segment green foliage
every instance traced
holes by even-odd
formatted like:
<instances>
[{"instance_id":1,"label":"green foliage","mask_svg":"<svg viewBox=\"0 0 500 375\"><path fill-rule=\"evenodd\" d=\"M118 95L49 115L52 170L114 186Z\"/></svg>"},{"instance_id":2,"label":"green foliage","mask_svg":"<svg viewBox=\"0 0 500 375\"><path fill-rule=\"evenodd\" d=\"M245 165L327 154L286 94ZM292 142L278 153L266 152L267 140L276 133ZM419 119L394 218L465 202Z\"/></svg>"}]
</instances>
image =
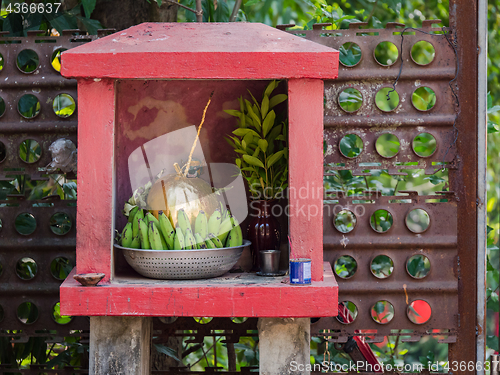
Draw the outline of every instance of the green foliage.
<instances>
[{"instance_id":1,"label":"green foliage","mask_svg":"<svg viewBox=\"0 0 500 375\"><path fill-rule=\"evenodd\" d=\"M340 149L343 155L347 157L352 158L357 157L361 152L363 148L363 143L360 137L356 135L352 134L348 134L342 138L340 142Z\"/></svg>"},{"instance_id":2,"label":"green foliage","mask_svg":"<svg viewBox=\"0 0 500 375\"><path fill-rule=\"evenodd\" d=\"M393 223L393 219L391 214L388 211L384 210L378 210L373 213L373 214L370 219L370 223L372 227L373 228L378 232L382 233L388 231L391 227Z\"/></svg>"},{"instance_id":3,"label":"green foliage","mask_svg":"<svg viewBox=\"0 0 500 375\"><path fill-rule=\"evenodd\" d=\"M317 0L316 2L312 2L308 0L305 0L308 5L310 6L315 10L312 12L307 12L307 14L311 16L311 20L304 26L304 29L312 29L312 25L315 23L331 23L332 25L326 28L333 30L340 29L344 22L347 24L351 22L359 22L355 15L346 15L340 6L336 3L332 4L333 5L328 4L326 0Z\"/></svg>"},{"instance_id":4,"label":"green foliage","mask_svg":"<svg viewBox=\"0 0 500 375\"><path fill-rule=\"evenodd\" d=\"M73 268L73 266L69 260L65 258L61 257L57 257L52 263L51 261L51 267L50 271L52 275L56 276L59 280L64 280L69 274Z\"/></svg>"},{"instance_id":5,"label":"green foliage","mask_svg":"<svg viewBox=\"0 0 500 375\"><path fill-rule=\"evenodd\" d=\"M340 276L338 277L346 278L350 276L351 275L353 275L357 268L357 266L356 262L352 261L352 257L340 257L335 263L335 273Z\"/></svg>"},{"instance_id":6,"label":"green foliage","mask_svg":"<svg viewBox=\"0 0 500 375\"><path fill-rule=\"evenodd\" d=\"M241 110L225 110L226 113L238 118L237 127L233 132L234 136L230 136L226 138L228 142L239 156L234 161L240 169L249 186L252 197L258 199L274 199L286 189L288 177L287 122L276 115L274 108L286 100L287 96L283 94L271 95L280 82L272 81L267 86L263 93L261 101L257 101L254 96L250 93L253 103L242 97L238 98Z\"/></svg>"},{"instance_id":7,"label":"green foliage","mask_svg":"<svg viewBox=\"0 0 500 375\"><path fill-rule=\"evenodd\" d=\"M409 262L407 264L408 273L413 276L417 278L420 278L428 273L428 268L429 270L430 266L428 259L424 257L413 257L413 259Z\"/></svg>"},{"instance_id":8,"label":"green foliage","mask_svg":"<svg viewBox=\"0 0 500 375\"><path fill-rule=\"evenodd\" d=\"M412 96L412 101L416 108L420 110L425 111L429 110L433 108L436 102L436 96L433 90L427 87L421 87L414 92Z\"/></svg>"},{"instance_id":9,"label":"green foliage","mask_svg":"<svg viewBox=\"0 0 500 375\"><path fill-rule=\"evenodd\" d=\"M81 4L84 10L86 18L90 18L93 11L95 9L96 3L97 0L81 0Z\"/></svg>"},{"instance_id":10,"label":"green foliage","mask_svg":"<svg viewBox=\"0 0 500 375\"><path fill-rule=\"evenodd\" d=\"M500 148L499 115L500 105L493 105L500 102L500 93L496 85L498 78L490 72L498 70L497 64L491 65L489 61L488 67L489 77L488 77L490 93L488 93L487 107L488 109L488 148L487 179L487 200L486 204L488 224L487 231L487 288L486 292L487 300L488 317L487 328L487 346L490 350L499 351L499 340L495 320L489 317L499 313L499 304L498 300L499 292L499 251L500 213L499 201L500 171L498 167L499 163ZM496 56L496 59L500 58L498 46L490 44L500 39L497 29L489 32L489 60ZM492 9L490 1L489 10L489 27L492 27L492 20L499 17L497 5Z\"/></svg>"},{"instance_id":11,"label":"green foliage","mask_svg":"<svg viewBox=\"0 0 500 375\"><path fill-rule=\"evenodd\" d=\"M360 61L361 57L361 48L355 43L348 42L339 47L339 54L340 52L339 58L342 63L347 66L354 66Z\"/></svg>"},{"instance_id":12,"label":"green foliage","mask_svg":"<svg viewBox=\"0 0 500 375\"><path fill-rule=\"evenodd\" d=\"M432 195L436 192L445 190L445 185L448 180L448 175L446 170L437 170L434 174L429 176L425 175L425 171L420 169L404 169L400 171L408 175L405 176L397 176L389 175L387 170L368 170L363 171L371 174L368 176L353 176L352 171L343 170L339 171L329 170L332 175L324 176L324 186L326 192L342 191L349 196L357 196L362 197L365 191L378 191L383 195L393 196L398 195L404 198L398 191L415 190L421 195Z\"/></svg>"},{"instance_id":13,"label":"green foliage","mask_svg":"<svg viewBox=\"0 0 500 375\"><path fill-rule=\"evenodd\" d=\"M258 366L259 362L258 349L258 341L252 337L241 337L238 343L234 343L235 358L229 358L227 344L222 342L225 337L215 335L210 337L205 337L203 343L199 344L189 342L190 337L185 337L182 349L183 357L182 363L192 371L200 371L217 366L221 367L227 371L229 367L229 361L234 361L237 372L243 367ZM160 351L177 360L172 349L160 345ZM188 334L193 331L185 331L184 333ZM252 332L256 335L257 332Z\"/></svg>"},{"instance_id":14,"label":"green foliage","mask_svg":"<svg viewBox=\"0 0 500 375\"><path fill-rule=\"evenodd\" d=\"M18 103L19 103L18 107L19 111L24 117L29 118L33 118L39 112L41 107L40 103L37 98L33 95L25 95L20 99ZM36 69L37 64L33 65L29 61L26 66L30 68Z\"/></svg>"},{"instance_id":15,"label":"green foliage","mask_svg":"<svg viewBox=\"0 0 500 375\"><path fill-rule=\"evenodd\" d=\"M172 358L178 362L182 362L181 361L177 356L177 355L176 351L171 348L164 346L166 345L158 344L153 344L156 350L160 353L162 353Z\"/></svg>"},{"instance_id":16,"label":"green foliage","mask_svg":"<svg viewBox=\"0 0 500 375\"><path fill-rule=\"evenodd\" d=\"M103 28L99 22L90 18L92 13L95 8L97 0L79 0L79 3L71 9L65 10L61 4L62 0L45 0L38 2L44 5L34 11L17 13L12 11L8 13L7 9L12 10L16 3L20 2L16 0L2 0L1 6L2 10L0 20L0 26L3 31L8 31L11 36L26 36L28 30L40 30L49 34L52 34L51 30L55 28L60 35L63 30L76 29L81 29L91 34L97 34L97 30Z\"/></svg>"}]
</instances>

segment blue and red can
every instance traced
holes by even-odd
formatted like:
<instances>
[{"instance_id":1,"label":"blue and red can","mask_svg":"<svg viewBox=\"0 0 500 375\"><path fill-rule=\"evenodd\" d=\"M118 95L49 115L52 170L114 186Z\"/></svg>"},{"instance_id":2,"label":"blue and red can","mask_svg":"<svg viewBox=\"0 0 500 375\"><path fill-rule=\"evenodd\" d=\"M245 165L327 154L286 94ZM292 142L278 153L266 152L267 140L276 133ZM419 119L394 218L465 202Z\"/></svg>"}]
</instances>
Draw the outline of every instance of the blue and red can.
<instances>
[{"instance_id":1,"label":"blue and red can","mask_svg":"<svg viewBox=\"0 0 500 375\"><path fill-rule=\"evenodd\" d=\"M311 284L311 259L303 258L298 259L290 259L290 284Z\"/></svg>"}]
</instances>

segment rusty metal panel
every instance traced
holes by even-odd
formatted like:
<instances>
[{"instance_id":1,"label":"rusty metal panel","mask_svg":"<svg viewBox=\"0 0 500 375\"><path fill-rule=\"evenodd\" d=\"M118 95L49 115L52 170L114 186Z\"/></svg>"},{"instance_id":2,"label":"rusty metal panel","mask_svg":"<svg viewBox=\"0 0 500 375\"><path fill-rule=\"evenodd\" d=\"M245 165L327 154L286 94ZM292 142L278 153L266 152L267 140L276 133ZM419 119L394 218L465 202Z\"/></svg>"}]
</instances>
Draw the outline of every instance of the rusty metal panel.
<instances>
[{"instance_id":1,"label":"rusty metal panel","mask_svg":"<svg viewBox=\"0 0 500 375\"><path fill-rule=\"evenodd\" d=\"M389 23L385 29L361 29L365 24L353 23L348 30L323 30L321 24L304 33L307 38L337 49L347 42L358 44L361 55L360 61L354 66L342 66L339 70L339 79L325 83L325 176L334 175L336 171L351 171L354 176L370 175L369 170L385 169L392 176L405 175L409 169L424 169L429 176L445 165L448 171L458 168L455 141L456 103L450 82L456 75L455 53L450 43L451 30L432 27L440 21L425 21L420 30L405 30L403 25ZM441 342L455 343L458 324L457 209L458 199L453 191L437 196L419 196L417 192L398 192L398 196L383 196L378 192L368 192L363 195L345 196L348 192L326 193L324 211L324 257L333 265L341 256L350 256L357 262L357 269L352 277L339 279L339 301L348 301L356 304L358 315L349 325L334 318L323 318L312 325L312 334L327 337L332 341L343 342L353 335L369 336L368 341L381 342L384 336L397 335L411 336L406 341L416 341L438 329L444 334ZM412 103L412 94L417 88L426 86L433 89L437 101L431 110L421 112ZM407 272L406 265L410 257L418 253L429 258L431 270L424 279L416 279ZM424 131L436 139L437 149L430 157L420 157L413 149L411 140ZM398 137L401 146L396 156L388 158L378 153L375 146L378 137L386 132ZM429 229L422 233L413 233L405 223L408 213L416 208L425 210L430 218ZM412 59L411 50L414 44L425 40L434 46L435 58L428 66L419 65ZM398 49L398 60L388 68L376 61L374 51L380 42L392 42ZM393 111L385 112L376 107L375 97L378 91L386 86L399 94L399 103ZM369 226L371 214L382 208L392 214L393 224L390 230L379 234ZM348 157L340 151L340 141L347 134L357 134L365 146L358 157ZM407 316L411 303L418 300L427 302L431 309L431 317L424 324L415 324ZM374 258L381 255L387 256L393 261L394 272L385 279L378 279L369 270ZM348 112L341 107L340 94L347 88L357 89L364 101L356 111ZM335 216L342 210L350 210L356 217L356 224L350 233L342 233L334 227ZM379 301L387 301L394 309L392 320L382 324L371 317L371 308ZM304 31L291 31L298 34Z\"/></svg>"},{"instance_id":2,"label":"rusty metal panel","mask_svg":"<svg viewBox=\"0 0 500 375\"><path fill-rule=\"evenodd\" d=\"M319 335L325 330L330 330L328 336L343 336L339 341L354 335L381 337L395 335L412 336L411 340L417 340L424 335L432 334L434 329L447 330L447 338L440 341L453 342L458 320L458 294L456 259L457 245L456 202L452 194L447 192L444 196L419 196L414 193L408 193L411 203L391 203L394 197L372 194L373 204L352 203L360 197L337 197L338 203L324 205L324 238L325 258L333 264L339 256L352 256L357 262L358 270L348 279L339 279L341 294L339 301L349 301L354 303L358 310L358 317L351 324L344 324L335 318L321 319L312 325L314 334ZM412 209L426 209L432 223L424 234L411 233L405 225L405 217ZM333 220L340 209L348 209L365 214L359 217L353 231L345 235L340 234L334 229ZM431 318L424 324L414 324L407 317L408 305L416 300L426 301L432 308ZM376 233L370 226L369 218L372 212L380 209L386 209L392 214L394 222L393 227L385 233ZM408 273L406 267L407 260L414 255L425 255L431 263L429 275L422 279L417 279ZM386 255L394 262L394 270L387 279L377 279L370 271L370 265L375 256ZM386 324L381 324L373 320L370 315L370 309L377 301L389 301L394 307L394 318ZM449 202L425 203L430 200L446 200Z\"/></svg>"},{"instance_id":3,"label":"rusty metal panel","mask_svg":"<svg viewBox=\"0 0 500 375\"><path fill-rule=\"evenodd\" d=\"M16 180L25 183L24 188L20 185L0 201L0 304L2 311L0 315L0 336L7 337L13 342L27 342L30 337L45 337L47 343L63 342L63 337L78 337L81 343L87 343L89 324L87 317L73 317L70 322L58 323L54 317L54 307L59 301L60 274L50 270L52 262L59 257L69 259L69 267L75 264L75 238L76 200L61 199L59 195L53 195L38 199L29 195L33 187L49 181L49 175L45 168L52 161L49 146L58 139L65 138L76 144L77 118L78 107L76 87L76 81L64 79L51 63L55 51L72 48L96 38L80 34L78 30L69 30L57 37L39 35L40 31L28 32L28 37L10 37L3 32L0 38L0 53L2 57L3 67L0 71L0 96L5 104L5 112L0 119L0 140L4 157L0 162L0 181L9 182ZM70 95L77 104L73 114L66 118L57 116L53 108L54 98L61 93ZM39 101L39 114L32 118L25 118L17 108L21 97L27 94L34 95ZM38 57L39 63L32 73L23 72L17 65L17 57L22 50L32 50ZM56 213L65 213L73 225L65 235L57 235L51 230L50 219ZM40 147L41 154L38 160L21 160L20 145L27 139L36 141ZM22 213L32 214L37 224L33 233L24 236L16 228L15 219ZM19 260L30 257L36 264L36 273L30 279L22 279L16 270ZM24 374L53 373L87 373L88 371L69 367L57 370L45 370L43 366L34 365L28 370L22 370ZM19 307L26 302L32 304L29 308L30 316L19 316ZM65 181L75 181L76 177L72 172L64 175ZM5 364L0 367L0 373L11 372ZM85 358L82 363L85 367Z\"/></svg>"},{"instance_id":4,"label":"rusty metal panel","mask_svg":"<svg viewBox=\"0 0 500 375\"><path fill-rule=\"evenodd\" d=\"M321 318L311 325L311 334L324 337L333 342L345 342L348 336L357 335L366 336L370 342L380 342L383 336L406 335L405 341L417 341L424 335L442 334L440 341L449 343L449 361L475 361L476 345L476 207L477 181L477 1L452 0L450 4L450 28L432 28L437 21L424 21L421 29L404 29L404 25L389 23L385 29L361 29L365 24L351 24L349 30L323 30L324 24L314 25L312 30L288 30L290 32L338 49L346 42L353 42L359 45L362 56L356 66L340 66L338 80L325 83L325 176L332 176L338 171L351 171L354 176L368 176L368 170L385 169L392 177L404 174L401 170L424 169L426 174L432 174L439 168L446 167L449 180L445 200L411 193L409 198L381 196L368 191L364 197L330 193L325 198L324 223L324 255L333 265L341 255L349 255L357 260L357 270L353 277L339 280L339 301L353 301L358 309L358 318L348 325L333 318ZM425 233L414 234L405 225L405 215L414 208L425 209L431 218L431 225ZM389 67L382 66L374 59L374 49L381 41L389 41L395 44L402 59ZM395 134L402 143L399 152L394 158L385 158L378 154L375 143L379 135L385 133ZM415 254L425 254L431 262L431 272L424 279L414 279L405 268L405 262ZM431 87L437 96L436 105L429 111L419 111L411 102L412 92L419 86ZM412 149L411 140L421 132L429 132L437 141L437 151L429 157L419 157ZM415 324L406 317L409 302L416 299L427 301L433 310L430 318L425 324ZM435 60L427 66L420 66L412 60L410 52L414 43L424 40L435 46ZM333 220L341 209L368 213L368 217L360 215L352 232L346 234L336 231ZM401 100L393 112L383 112L376 107L374 97L382 87L395 88ZM389 256L394 261L394 272L387 279L379 280L370 273L370 262L380 254ZM370 226L369 214L379 209L386 209L394 216L394 226L386 233L376 233ZM363 152L356 158L347 158L339 151L339 142L347 134L357 134L363 141ZM364 103L358 110L350 113L343 110L338 100L339 95L345 88L356 88L361 94ZM370 307L379 300L392 302L395 317L387 324L376 323L370 315Z\"/></svg>"}]
</instances>

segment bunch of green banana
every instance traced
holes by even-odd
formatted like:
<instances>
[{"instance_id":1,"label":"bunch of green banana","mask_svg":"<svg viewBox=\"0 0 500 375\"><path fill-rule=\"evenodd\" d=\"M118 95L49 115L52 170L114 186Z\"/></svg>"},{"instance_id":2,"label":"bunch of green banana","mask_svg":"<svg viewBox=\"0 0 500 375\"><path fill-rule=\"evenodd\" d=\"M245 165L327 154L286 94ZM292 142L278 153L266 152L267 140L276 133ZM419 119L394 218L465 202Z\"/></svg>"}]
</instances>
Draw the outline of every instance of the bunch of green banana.
<instances>
[{"instance_id":1,"label":"bunch of green banana","mask_svg":"<svg viewBox=\"0 0 500 375\"><path fill-rule=\"evenodd\" d=\"M213 249L227 247L241 246L243 242L241 229L236 219L232 216L230 212L221 205L220 209L215 210L213 214L207 219L205 212L200 211L195 221L194 230L196 244L197 248L205 248Z\"/></svg>"},{"instance_id":2,"label":"bunch of green banana","mask_svg":"<svg viewBox=\"0 0 500 375\"><path fill-rule=\"evenodd\" d=\"M143 249L166 250L170 248L165 237L162 234L160 230L160 222L150 213L143 210L136 206L129 212L128 222L123 230L121 237L121 246L128 248Z\"/></svg>"},{"instance_id":3,"label":"bunch of green banana","mask_svg":"<svg viewBox=\"0 0 500 375\"><path fill-rule=\"evenodd\" d=\"M242 233L242 231L238 221L237 220L233 215L231 218L232 226L233 226L227 238L226 243L226 247L228 247L241 246L243 242Z\"/></svg>"},{"instance_id":4,"label":"bunch of green banana","mask_svg":"<svg viewBox=\"0 0 500 375\"><path fill-rule=\"evenodd\" d=\"M209 219L204 211L200 211L195 220L193 228L184 210L180 209L177 214L178 223L176 228L173 227L172 222L163 211L159 211L158 219L150 213L136 206L129 211L128 222L122 232L121 237L121 245L128 248L162 250L215 249L230 247L241 246L243 241L241 228L236 218L221 205L220 209L215 210Z\"/></svg>"},{"instance_id":5,"label":"bunch of green banana","mask_svg":"<svg viewBox=\"0 0 500 375\"><path fill-rule=\"evenodd\" d=\"M175 230L172 225L170 220L169 219L164 213L163 211L159 211L159 215L160 231L164 238L165 238L168 250L169 249L174 249L174 244Z\"/></svg>"}]
</instances>

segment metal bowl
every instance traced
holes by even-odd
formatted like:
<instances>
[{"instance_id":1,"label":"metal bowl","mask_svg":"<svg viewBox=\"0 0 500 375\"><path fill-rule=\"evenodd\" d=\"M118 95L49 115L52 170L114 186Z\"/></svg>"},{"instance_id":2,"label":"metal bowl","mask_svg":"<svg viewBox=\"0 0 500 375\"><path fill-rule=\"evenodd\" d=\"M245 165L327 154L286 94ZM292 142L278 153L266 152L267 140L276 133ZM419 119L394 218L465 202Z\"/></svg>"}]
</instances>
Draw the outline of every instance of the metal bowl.
<instances>
[{"instance_id":1,"label":"metal bowl","mask_svg":"<svg viewBox=\"0 0 500 375\"><path fill-rule=\"evenodd\" d=\"M141 275L149 278L170 280L177 279L204 279L220 276L229 271L238 261L245 247L249 246L252 242L244 240L241 246L216 249L180 250L148 250L125 248L116 244L115 248L122 250L126 260L131 267Z\"/></svg>"}]
</instances>

